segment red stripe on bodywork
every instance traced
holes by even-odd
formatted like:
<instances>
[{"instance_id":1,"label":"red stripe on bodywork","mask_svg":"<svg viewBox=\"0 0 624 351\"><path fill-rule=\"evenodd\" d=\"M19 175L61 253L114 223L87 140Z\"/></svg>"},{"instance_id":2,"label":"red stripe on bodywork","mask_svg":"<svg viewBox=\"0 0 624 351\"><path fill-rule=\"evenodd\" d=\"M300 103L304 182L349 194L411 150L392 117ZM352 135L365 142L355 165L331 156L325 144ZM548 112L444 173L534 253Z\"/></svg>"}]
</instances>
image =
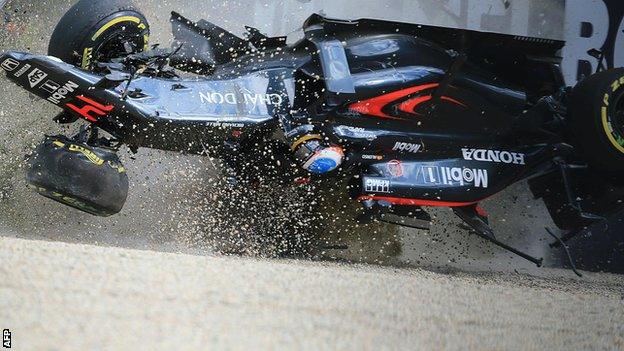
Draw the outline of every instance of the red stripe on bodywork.
<instances>
[{"instance_id":1,"label":"red stripe on bodywork","mask_svg":"<svg viewBox=\"0 0 624 351\"><path fill-rule=\"evenodd\" d=\"M449 101L458 105L460 105L464 107L466 107L468 106L459 101L447 96L442 96L441 99L444 100Z\"/></svg>"},{"instance_id":2,"label":"red stripe on bodywork","mask_svg":"<svg viewBox=\"0 0 624 351\"><path fill-rule=\"evenodd\" d=\"M413 114L417 106L432 99L432 95L426 95L428 96L423 96L411 99L406 101L402 103L399 107L400 110L406 113Z\"/></svg>"},{"instance_id":3,"label":"red stripe on bodywork","mask_svg":"<svg viewBox=\"0 0 624 351\"><path fill-rule=\"evenodd\" d=\"M383 112L383 108L387 106L395 101L415 93L425 90L437 87L440 84L432 83L413 87L397 91L351 104L348 109L359 113L389 119L399 119L401 118L391 116ZM413 98L400 103L399 110L409 114L417 114L415 110L417 106L432 99L432 95L426 95ZM441 99L447 101L466 107L466 105L459 101L447 96L442 96Z\"/></svg>"},{"instance_id":4,"label":"red stripe on bodywork","mask_svg":"<svg viewBox=\"0 0 624 351\"><path fill-rule=\"evenodd\" d=\"M115 106L111 105L103 105L89 98L88 98L83 95L78 95L77 98L101 110L107 112L111 112Z\"/></svg>"},{"instance_id":5,"label":"red stripe on bodywork","mask_svg":"<svg viewBox=\"0 0 624 351\"><path fill-rule=\"evenodd\" d=\"M440 84L432 83L400 90L369 99L357 102L350 105L349 108L353 111L363 114L391 119L401 119L395 117L389 116L381 110L387 105L399 99L414 93L428 89L437 87Z\"/></svg>"},{"instance_id":6,"label":"red stripe on bodywork","mask_svg":"<svg viewBox=\"0 0 624 351\"><path fill-rule=\"evenodd\" d=\"M404 101L399 107L400 110L406 113L413 114L419 114L414 111L419 105L432 99L432 95L418 97ZM442 96L441 99L442 100L448 101L464 107L468 107L466 105L454 99L447 96Z\"/></svg>"},{"instance_id":7,"label":"red stripe on bodywork","mask_svg":"<svg viewBox=\"0 0 624 351\"><path fill-rule=\"evenodd\" d=\"M476 204L481 201L465 202L449 202L445 201L425 200L419 199L401 198L381 196L371 195L363 195L358 198L358 201L374 200L385 201L389 202L396 205L417 206L447 207L462 207Z\"/></svg>"}]
</instances>

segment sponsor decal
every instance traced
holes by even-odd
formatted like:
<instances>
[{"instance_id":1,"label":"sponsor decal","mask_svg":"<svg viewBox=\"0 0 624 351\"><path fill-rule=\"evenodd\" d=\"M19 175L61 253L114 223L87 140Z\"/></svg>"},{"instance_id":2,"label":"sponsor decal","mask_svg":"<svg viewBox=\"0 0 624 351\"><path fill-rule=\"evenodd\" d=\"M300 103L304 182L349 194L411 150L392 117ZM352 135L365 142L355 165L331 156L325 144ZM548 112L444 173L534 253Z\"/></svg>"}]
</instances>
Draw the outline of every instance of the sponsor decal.
<instances>
[{"instance_id":1,"label":"sponsor decal","mask_svg":"<svg viewBox=\"0 0 624 351\"><path fill-rule=\"evenodd\" d=\"M422 150L422 145L420 144L414 143L400 142L396 142L392 150L395 151L407 152L412 153L417 153Z\"/></svg>"},{"instance_id":2,"label":"sponsor decal","mask_svg":"<svg viewBox=\"0 0 624 351\"><path fill-rule=\"evenodd\" d=\"M15 73L14 76L19 78L20 77L28 71L31 67L31 65L29 64L25 64L22 68Z\"/></svg>"},{"instance_id":3,"label":"sponsor decal","mask_svg":"<svg viewBox=\"0 0 624 351\"><path fill-rule=\"evenodd\" d=\"M402 177L404 173L403 168L401 161L397 160L392 160L387 163L387 170L391 177L397 178Z\"/></svg>"},{"instance_id":4,"label":"sponsor decal","mask_svg":"<svg viewBox=\"0 0 624 351\"><path fill-rule=\"evenodd\" d=\"M97 122L99 117L106 116L108 112L112 111L114 107L113 105L103 105L93 100L82 95L81 95L76 98L85 103L83 107L78 107L70 102L65 105L72 110L80 115L87 120L91 122Z\"/></svg>"},{"instance_id":5,"label":"sponsor decal","mask_svg":"<svg viewBox=\"0 0 624 351\"><path fill-rule=\"evenodd\" d=\"M79 145L71 144L69 146L69 150L75 152L83 154L89 161L98 166L100 166L104 164L104 160L99 157L95 153L88 149Z\"/></svg>"},{"instance_id":6,"label":"sponsor decal","mask_svg":"<svg viewBox=\"0 0 624 351\"><path fill-rule=\"evenodd\" d=\"M19 62L11 58L6 58L8 59L4 60L0 66L6 71L9 72L13 71L19 66Z\"/></svg>"},{"instance_id":7,"label":"sponsor decal","mask_svg":"<svg viewBox=\"0 0 624 351\"><path fill-rule=\"evenodd\" d=\"M342 126L338 126L336 129L339 134L346 137L360 139L365 139L369 141L373 141L378 137L375 131L366 130L366 129L359 127Z\"/></svg>"},{"instance_id":8,"label":"sponsor decal","mask_svg":"<svg viewBox=\"0 0 624 351\"><path fill-rule=\"evenodd\" d=\"M89 149L86 148L79 145L69 144L68 148L70 152L71 151L78 153L82 153L86 157L94 164L98 166L103 165L105 161L102 159ZM125 173L126 171L124 167L120 164L118 164L109 160L105 162L110 167L115 170L119 173ZM62 148L66 146L66 144L59 140L54 140L53 145L58 148Z\"/></svg>"},{"instance_id":9,"label":"sponsor decal","mask_svg":"<svg viewBox=\"0 0 624 351\"><path fill-rule=\"evenodd\" d=\"M92 213L102 213L94 208L81 201L53 190L49 190L45 188L35 186L31 184L28 186L32 189L45 196L50 197L56 200Z\"/></svg>"},{"instance_id":10,"label":"sponsor decal","mask_svg":"<svg viewBox=\"0 0 624 351\"><path fill-rule=\"evenodd\" d=\"M201 103L214 104L226 104L235 105L241 103L255 105L270 105L277 106L283 103L282 95L273 93L269 94L258 94L244 93L242 96L242 100L236 93L229 93L209 92L205 93L201 92L199 94Z\"/></svg>"},{"instance_id":11,"label":"sponsor decal","mask_svg":"<svg viewBox=\"0 0 624 351\"><path fill-rule=\"evenodd\" d=\"M367 160L382 160L383 158L383 156L381 155L361 155L362 159Z\"/></svg>"},{"instance_id":12,"label":"sponsor decal","mask_svg":"<svg viewBox=\"0 0 624 351\"><path fill-rule=\"evenodd\" d=\"M50 93L51 94L53 94L60 86L59 84L51 80L47 80L40 88Z\"/></svg>"},{"instance_id":13,"label":"sponsor decal","mask_svg":"<svg viewBox=\"0 0 624 351\"><path fill-rule=\"evenodd\" d=\"M46 99L53 103L59 105L60 101L66 99L68 94L74 92L80 86L72 81L68 81L68 82L62 86L55 82L48 79L40 88L47 91L53 94Z\"/></svg>"},{"instance_id":14,"label":"sponsor decal","mask_svg":"<svg viewBox=\"0 0 624 351\"><path fill-rule=\"evenodd\" d=\"M366 192L375 193L389 193L390 191L390 182L389 180L381 179L370 178L365 180L365 190Z\"/></svg>"},{"instance_id":15,"label":"sponsor decal","mask_svg":"<svg viewBox=\"0 0 624 351\"><path fill-rule=\"evenodd\" d=\"M489 162L510 164L525 165L525 154L506 151L493 150L481 149L475 149L463 148L461 149L464 160L476 161Z\"/></svg>"},{"instance_id":16,"label":"sponsor decal","mask_svg":"<svg viewBox=\"0 0 624 351\"><path fill-rule=\"evenodd\" d=\"M206 125L210 127L225 128L243 128L245 125L242 123L228 122L207 122Z\"/></svg>"},{"instance_id":17,"label":"sponsor decal","mask_svg":"<svg viewBox=\"0 0 624 351\"><path fill-rule=\"evenodd\" d=\"M422 166L422 175L426 184L457 186L471 186L484 188L488 188L488 174L487 170L479 169L452 167Z\"/></svg>"},{"instance_id":18,"label":"sponsor decal","mask_svg":"<svg viewBox=\"0 0 624 351\"><path fill-rule=\"evenodd\" d=\"M37 68L34 68L28 75L28 80L31 87L32 88L33 88L43 81L48 75L44 72Z\"/></svg>"},{"instance_id":19,"label":"sponsor decal","mask_svg":"<svg viewBox=\"0 0 624 351\"><path fill-rule=\"evenodd\" d=\"M112 161L108 160L107 163L109 166L110 167L116 170L117 170L117 172L121 174L126 172L125 168L120 164L117 164Z\"/></svg>"}]
</instances>

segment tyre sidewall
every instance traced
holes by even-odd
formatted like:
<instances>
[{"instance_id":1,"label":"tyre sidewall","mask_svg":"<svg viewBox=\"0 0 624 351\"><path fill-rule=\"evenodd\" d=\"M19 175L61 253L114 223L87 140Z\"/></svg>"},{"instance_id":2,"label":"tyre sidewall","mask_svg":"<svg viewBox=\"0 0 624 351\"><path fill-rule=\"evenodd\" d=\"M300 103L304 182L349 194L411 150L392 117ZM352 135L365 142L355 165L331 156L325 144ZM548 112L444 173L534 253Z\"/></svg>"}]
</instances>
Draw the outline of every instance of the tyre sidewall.
<instances>
[{"instance_id":1,"label":"tyre sidewall","mask_svg":"<svg viewBox=\"0 0 624 351\"><path fill-rule=\"evenodd\" d=\"M130 1L122 0L103 1L99 0L81 0L68 11L59 22L53 32L49 43L48 54L57 57L66 62L87 69L91 67L93 55L97 52L97 48L103 44L105 40L116 34L130 35L141 33L137 40L142 41L139 49L143 50L147 47L149 39L149 24L146 19Z\"/></svg>"},{"instance_id":2,"label":"tyre sidewall","mask_svg":"<svg viewBox=\"0 0 624 351\"><path fill-rule=\"evenodd\" d=\"M29 160L26 176L27 183L35 190L44 196L91 214L102 216L107 216L117 213L122 209L127 197L129 182L125 169L115 153L105 149L91 146L73 141L61 136L46 138L36 149Z\"/></svg>"},{"instance_id":3,"label":"tyre sidewall","mask_svg":"<svg viewBox=\"0 0 624 351\"><path fill-rule=\"evenodd\" d=\"M571 94L570 111L570 133L573 138L572 143L579 146L585 160L597 169L608 173L624 171L624 136L613 124L616 108L616 101L624 98L624 69L615 69L602 72L588 78L576 86Z\"/></svg>"},{"instance_id":4,"label":"tyre sidewall","mask_svg":"<svg viewBox=\"0 0 624 351\"><path fill-rule=\"evenodd\" d=\"M147 22L138 12L130 11L122 11L114 14L104 19L84 35L82 36L83 40L76 46L80 55L77 61L77 65L84 69L90 69L92 65L93 57L103 43L112 36L122 32L132 35L141 35L141 32L147 29ZM143 42L141 46L141 52L147 48L149 39L149 33L143 36Z\"/></svg>"}]
</instances>

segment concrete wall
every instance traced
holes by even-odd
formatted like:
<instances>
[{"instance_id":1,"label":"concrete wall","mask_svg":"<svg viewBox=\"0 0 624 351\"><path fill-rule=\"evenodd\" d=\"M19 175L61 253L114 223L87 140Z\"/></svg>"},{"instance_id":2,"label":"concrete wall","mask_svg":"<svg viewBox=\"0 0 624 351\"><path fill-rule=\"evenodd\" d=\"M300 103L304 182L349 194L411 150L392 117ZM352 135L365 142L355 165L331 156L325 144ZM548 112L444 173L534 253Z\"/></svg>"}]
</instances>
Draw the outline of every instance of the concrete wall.
<instances>
[{"instance_id":1,"label":"concrete wall","mask_svg":"<svg viewBox=\"0 0 624 351\"><path fill-rule=\"evenodd\" d=\"M283 35L297 31L305 19L315 12L329 17L347 19L371 18L488 31L519 35L560 39L564 39L564 0L406 0L370 0L348 1L322 0L215 0L193 1L169 0L136 0L137 4L149 8L158 7L162 12L159 17L164 17L168 11L173 9L194 20L204 18L238 34L243 34L243 24L253 26L270 35Z\"/></svg>"},{"instance_id":2,"label":"concrete wall","mask_svg":"<svg viewBox=\"0 0 624 351\"><path fill-rule=\"evenodd\" d=\"M534 0L511 1L491 0L452 0L386 1L368 0L352 1L312 0L279 0L267 5L266 1L253 1L254 18L256 22L268 27L277 32L285 33L296 29L301 23L302 19L315 12L331 17L347 19L370 18L427 24L459 28L464 28L513 34L545 37L559 39L563 38L563 14L564 4L563 0L550 0L546 1Z\"/></svg>"},{"instance_id":3,"label":"concrete wall","mask_svg":"<svg viewBox=\"0 0 624 351\"><path fill-rule=\"evenodd\" d=\"M567 45L564 51L564 62L563 66L567 81L571 84L577 80L594 72L597 67L597 60L586 53L593 48L602 50L605 54L608 67L624 67L624 1L620 0L566 0L565 36Z\"/></svg>"}]
</instances>

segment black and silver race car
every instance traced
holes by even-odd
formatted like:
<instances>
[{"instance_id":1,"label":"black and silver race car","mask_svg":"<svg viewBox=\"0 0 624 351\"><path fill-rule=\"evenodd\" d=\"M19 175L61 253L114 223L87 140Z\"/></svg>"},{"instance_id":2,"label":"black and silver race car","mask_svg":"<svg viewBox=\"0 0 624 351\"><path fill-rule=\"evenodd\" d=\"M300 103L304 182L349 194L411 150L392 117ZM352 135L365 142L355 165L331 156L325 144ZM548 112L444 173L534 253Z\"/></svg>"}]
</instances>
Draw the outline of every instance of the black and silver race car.
<instances>
[{"instance_id":1,"label":"black and silver race car","mask_svg":"<svg viewBox=\"0 0 624 351\"><path fill-rule=\"evenodd\" d=\"M258 149L271 144L278 175L292 183L334 177L350 180L349 195L364 206L360 221L384 220L421 228L429 226L430 218L424 208L432 206L449 207L482 237L539 265L542 261L497 241L479 202L526 178L535 197L543 199L555 223L570 237L584 227L607 220L622 210L624 159L624 69L601 70L570 89L562 78L559 53L565 42L543 39L366 19L354 21L333 20L314 14L303 25L303 38L290 44L285 37L268 37L249 26L243 39L207 21L193 22L174 12L171 18L175 40L169 50L148 45L149 24L137 8L123 0L107 1L81 0L63 17L51 37L48 56L9 51L0 56L0 64L9 80L64 110L54 119L61 124L85 120L91 125L73 137L47 137L31 158L26 180L40 194L95 215L108 216L120 211L127 197L128 177L115 152L122 144L133 150L142 147L209 155L223 159L229 177L238 182L262 179L262 172L248 165L261 160Z\"/></svg>"}]
</instances>

